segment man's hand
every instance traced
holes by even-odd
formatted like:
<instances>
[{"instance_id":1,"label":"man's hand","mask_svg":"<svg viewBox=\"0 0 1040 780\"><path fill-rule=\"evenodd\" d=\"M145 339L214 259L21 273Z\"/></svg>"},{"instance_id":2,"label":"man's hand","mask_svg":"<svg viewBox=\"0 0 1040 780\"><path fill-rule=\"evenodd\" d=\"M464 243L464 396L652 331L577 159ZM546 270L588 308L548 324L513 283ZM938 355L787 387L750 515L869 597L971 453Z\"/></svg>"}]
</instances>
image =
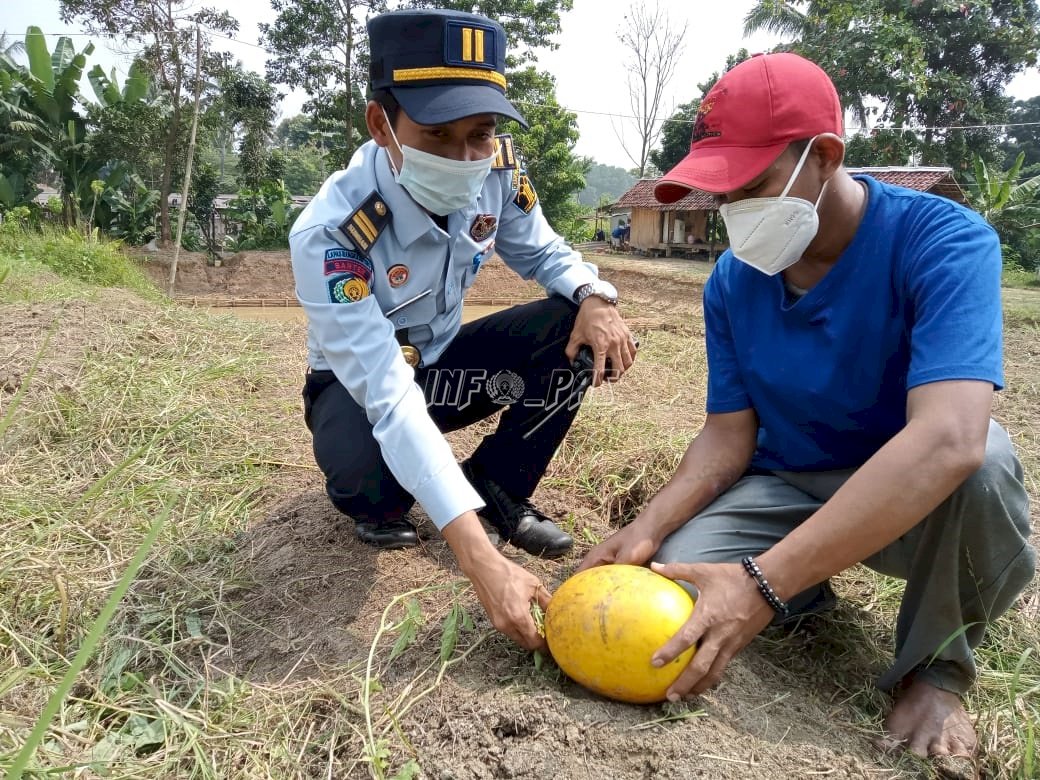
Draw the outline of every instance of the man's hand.
<instances>
[{"instance_id":1,"label":"man's hand","mask_svg":"<svg viewBox=\"0 0 1040 780\"><path fill-rule=\"evenodd\" d=\"M594 355L593 385L598 387L604 381L616 381L633 364L636 354L636 344L633 336L614 305L592 294L582 302L565 352L569 360L574 361L582 345L590 346ZM605 366L607 359L611 361L611 371L606 373Z\"/></svg>"},{"instance_id":2,"label":"man's hand","mask_svg":"<svg viewBox=\"0 0 1040 780\"><path fill-rule=\"evenodd\" d=\"M496 560L492 559L468 575L480 601L496 629L526 649L548 652L546 641L538 632L531 610L531 603L535 600L544 611L548 606L551 595L537 577L504 557L496 551Z\"/></svg>"},{"instance_id":3,"label":"man's hand","mask_svg":"<svg viewBox=\"0 0 1040 780\"><path fill-rule=\"evenodd\" d=\"M609 564L623 564L644 565L659 547L662 541L638 517L628 525L591 549L585 556L577 569L576 573L595 566Z\"/></svg>"},{"instance_id":4,"label":"man's hand","mask_svg":"<svg viewBox=\"0 0 1040 780\"><path fill-rule=\"evenodd\" d=\"M534 600L544 609L549 605L550 593L534 575L507 559L492 545L475 512L467 511L450 522L442 531L445 539L453 550L463 572L473 585L479 599L495 628L526 649L547 651L547 644L537 630L531 611L531 604Z\"/></svg>"},{"instance_id":5,"label":"man's hand","mask_svg":"<svg viewBox=\"0 0 1040 780\"><path fill-rule=\"evenodd\" d=\"M699 646L691 662L667 692L668 699L674 702L686 697L702 693L718 683L729 661L769 624L774 613L759 591L753 579L749 577L740 564L683 563L665 564L653 563L651 569L672 579L680 579L694 584L700 592L693 613L678 633L654 654L652 664L662 667L693 645Z\"/></svg>"}]
</instances>

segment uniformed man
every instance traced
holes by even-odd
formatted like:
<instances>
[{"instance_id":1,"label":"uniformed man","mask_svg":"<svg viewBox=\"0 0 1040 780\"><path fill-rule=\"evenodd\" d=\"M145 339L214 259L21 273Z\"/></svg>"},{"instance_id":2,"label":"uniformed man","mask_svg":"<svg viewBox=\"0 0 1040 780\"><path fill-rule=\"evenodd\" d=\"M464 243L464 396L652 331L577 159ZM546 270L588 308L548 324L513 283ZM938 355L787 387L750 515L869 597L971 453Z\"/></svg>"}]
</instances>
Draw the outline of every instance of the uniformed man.
<instances>
[{"instance_id":1,"label":"uniformed man","mask_svg":"<svg viewBox=\"0 0 1040 780\"><path fill-rule=\"evenodd\" d=\"M447 540L496 627L527 648L543 647L529 612L533 598L546 606L549 595L537 578L498 553L479 521L478 512L510 543L534 555L559 556L571 549L572 539L528 501L576 414L585 382L573 366L584 346L590 347L592 384L620 377L635 359L635 341L616 310L617 292L548 226L510 136L496 134L497 116L525 121L505 96L506 37L501 26L482 16L439 10L390 12L370 19L371 95L365 118L372 139L357 151L346 170L333 174L297 221L290 238L297 295L308 316L309 371L304 391L305 416L331 502L354 520L360 540L380 548L417 545L416 531L405 515L417 499ZM462 325L462 300L484 264L496 252L520 277L537 279L550 296ZM460 467L442 435L504 410L499 423Z\"/></svg>"}]
</instances>

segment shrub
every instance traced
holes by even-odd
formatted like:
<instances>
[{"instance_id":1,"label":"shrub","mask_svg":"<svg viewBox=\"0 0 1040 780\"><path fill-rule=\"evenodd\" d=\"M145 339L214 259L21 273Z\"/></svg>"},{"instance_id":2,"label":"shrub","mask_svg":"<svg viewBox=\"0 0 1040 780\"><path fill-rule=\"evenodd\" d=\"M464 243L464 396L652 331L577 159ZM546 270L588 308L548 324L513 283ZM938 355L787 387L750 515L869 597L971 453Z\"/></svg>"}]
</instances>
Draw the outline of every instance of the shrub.
<instances>
[{"instance_id":1,"label":"shrub","mask_svg":"<svg viewBox=\"0 0 1040 780\"><path fill-rule=\"evenodd\" d=\"M113 213L110 228L111 235L122 240L126 243L134 246L146 244L156 236L155 220L159 205L160 192L149 189L137 174L133 174L125 188L121 190L110 189L106 191L105 198Z\"/></svg>"},{"instance_id":2,"label":"shrub","mask_svg":"<svg viewBox=\"0 0 1040 780\"><path fill-rule=\"evenodd\" d=\"M11 267L14 272L26 275L37 273L41 265L63 277L98 286L124 286L149 294L154 294L154 290L134 260L120 251L120 243L96 238L96 233L86 237L76 230L48 227L39 232L10 223L0 228L0 263Z\"/></svg>"},{"instance_id":3,"label":"shrub","mask_svg":"<svg viewBox=\"0 0 1040 780\"><path fill-rule=\"evenodd\" d=\"M240 232L235 240L225 239L233 250L256 249L274 249L287 247L289 232L302 209L293 206L291 195L282 181L263 181L258 190L243 189L228 205L228 219L240 225Z\"/></svg>"}]
</instances>

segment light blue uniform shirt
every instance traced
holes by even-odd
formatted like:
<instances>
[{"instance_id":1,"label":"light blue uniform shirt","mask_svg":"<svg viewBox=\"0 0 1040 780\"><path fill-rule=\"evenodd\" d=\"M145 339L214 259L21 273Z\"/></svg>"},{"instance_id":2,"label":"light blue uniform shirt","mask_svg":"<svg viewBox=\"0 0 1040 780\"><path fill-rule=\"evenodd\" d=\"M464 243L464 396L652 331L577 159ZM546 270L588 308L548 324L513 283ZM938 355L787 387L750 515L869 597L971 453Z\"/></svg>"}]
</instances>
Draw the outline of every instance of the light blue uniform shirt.
<instances>
[{"instance_id":1,"label":"light blue uniform shirt","mask_svg":"<svg viewBox=\"0 0 1040 780\"><path fill-rule=\"evenodd\" d=\"M597 280L597 267L586 262L549 227L537 203L519 206L515 186L521 179L516 170L492 170L473 205L449 215L446 234L394 179L385 150L370 140L355 153L347 169L332 174L295 223L289 239L297 296L308 317L308 363L314 370L332 370L356 402L365 409L385 461L398 482L417 499L439 529L464 512L484 506L482 500L463 475L445 439L428 414L425 398L395 339L395 329L408 328L408 341L421 350L423 367L433 365L460 329L464 293L473 283L481 264L495 252L523 278L537 280L548 292L570 298L579 286ZM376 192L391 219L364 254L338 226ZM356 277L369 278L366 296L353 302L344 293L343 281Z\"/></svg>"}]
</instances>

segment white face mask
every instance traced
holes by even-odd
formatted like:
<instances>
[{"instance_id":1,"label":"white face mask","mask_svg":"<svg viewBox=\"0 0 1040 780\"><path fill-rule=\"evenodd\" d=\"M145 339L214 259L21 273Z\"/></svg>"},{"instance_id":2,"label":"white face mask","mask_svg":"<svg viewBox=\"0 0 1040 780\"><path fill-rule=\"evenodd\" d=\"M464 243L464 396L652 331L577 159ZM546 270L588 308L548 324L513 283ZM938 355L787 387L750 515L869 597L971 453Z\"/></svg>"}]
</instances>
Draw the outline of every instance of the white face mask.
<instances>
[{"instance_id":1,"label":"white face mask","mask_svg":"<svg viewBox=\"0 0 1040 780\"><path fill-rule=\"evenodd\" d=\"M495 155L475 161L456 161L399 144L388 118L387 123L391 136L401 152L403 161L399 172L390 157L390 163L397 181L419 205L436 215L445 216L466 207L474 202L491 170Z\"/></svg>"},{"instance_id":2,"label":"white face mask","mask_svg":"<svg viewBox=\"0 0 1040 780\"><path fill-rule=\"evenodd\" d=\"M733 203L723 204L718 208L726 226L734 256L745 263L772 277L797 262L816 235L819 226L817 208L826 188L826 181L815 203L794 197L786 197L807 159L814 137L806 147L784 189L779 197L752 198Z\"/></svg>"}]
</instances>

